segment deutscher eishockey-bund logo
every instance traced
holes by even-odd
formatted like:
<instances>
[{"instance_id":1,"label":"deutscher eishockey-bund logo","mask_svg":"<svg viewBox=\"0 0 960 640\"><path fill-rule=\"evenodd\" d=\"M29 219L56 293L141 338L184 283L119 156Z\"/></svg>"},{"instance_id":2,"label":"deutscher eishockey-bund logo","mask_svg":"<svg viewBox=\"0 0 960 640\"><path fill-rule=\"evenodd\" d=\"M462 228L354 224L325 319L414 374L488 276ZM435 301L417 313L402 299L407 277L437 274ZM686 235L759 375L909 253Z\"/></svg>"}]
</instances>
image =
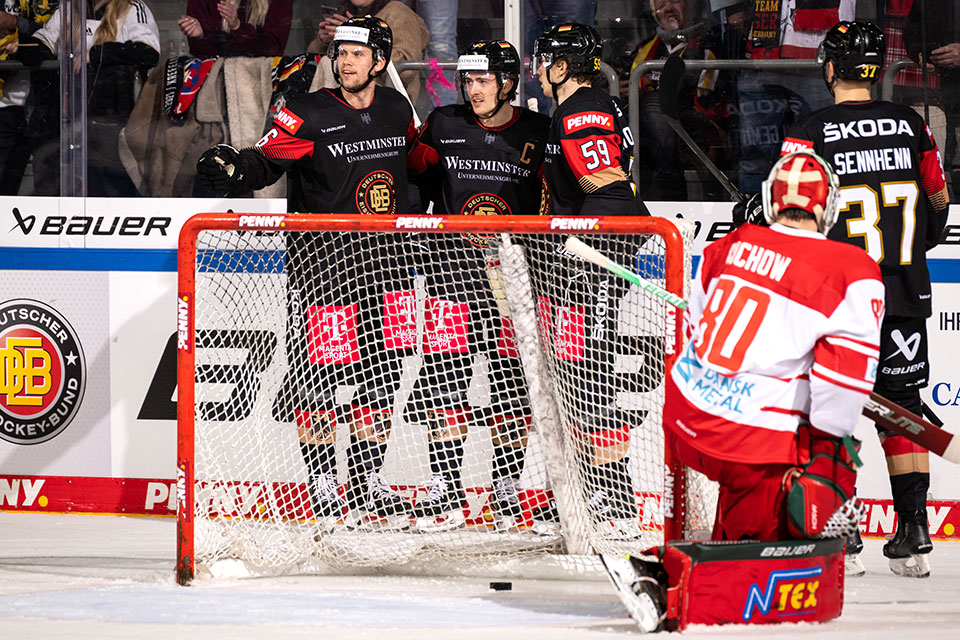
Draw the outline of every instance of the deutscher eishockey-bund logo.
<instances>
[{"instance_id":1,"label":"deutscher eishockey-bund logo","mask_svg":"<svg viewBox=\"0 0 960 640\"><path fill-rule=\"evenodd\" d=\"M0 438L16 444L37 444L51 439L63 431L74 418L82 400L86 378L84 355L75 331L61 314L46 304L34 300L20 299L0 303L0 420Z\"/></svg>"}]
</instances>

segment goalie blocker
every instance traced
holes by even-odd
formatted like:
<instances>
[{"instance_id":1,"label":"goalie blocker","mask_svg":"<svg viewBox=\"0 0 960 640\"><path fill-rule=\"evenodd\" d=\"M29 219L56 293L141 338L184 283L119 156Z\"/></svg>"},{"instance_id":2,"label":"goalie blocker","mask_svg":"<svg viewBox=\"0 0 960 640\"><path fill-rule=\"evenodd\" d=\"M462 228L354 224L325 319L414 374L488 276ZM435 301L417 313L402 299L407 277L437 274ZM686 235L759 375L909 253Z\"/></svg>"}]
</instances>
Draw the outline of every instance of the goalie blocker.
<instances>
[{"instance_id":1,"label":"goalie blocker","mask_svg":"<svg viewBox=\"0 0 960 640\"><path fill-rule=\"evenodd\" d=\"M682 631L688 624L765 624L787 622L824 622L838 617L842 612L844 579L843 556L844 541L840 539L768 542L711 542L679 541L648 550L644 556L601 556L623 604L644 632L665 630Z\"/></svg>"}]
</instances>

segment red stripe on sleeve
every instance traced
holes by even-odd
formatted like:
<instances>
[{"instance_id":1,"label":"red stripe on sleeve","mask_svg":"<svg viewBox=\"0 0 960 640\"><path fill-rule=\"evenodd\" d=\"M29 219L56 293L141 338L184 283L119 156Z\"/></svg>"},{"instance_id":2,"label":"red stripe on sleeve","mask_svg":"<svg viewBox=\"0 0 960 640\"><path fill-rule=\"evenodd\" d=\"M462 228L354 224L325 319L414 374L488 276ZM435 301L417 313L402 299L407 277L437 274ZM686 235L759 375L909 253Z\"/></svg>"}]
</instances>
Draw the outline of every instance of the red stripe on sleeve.
<instances>
[{"instance_id":1,"label":"red stripe on sleeve","mask_svg":"<svg viewBox=\"0 0 960 640\"><path fill-rule=\"evenodd\" d=\"M826 339L819 339L815 347L814 359L817 364L845 377L863 381L868 384L875 382L870 375L875 368L877 357L871 357L859 351L852 350L841 345L828 343Z\"/></svg>"},{"instance_id":2,"label":"red stripe on sleeve","mask_svg":"<svg viewBox=\"0 0 960 640\"><path fill-rule=\"evenodd\" d=\"M287 159L294 160L304 157L312 157L314 150L314 142L295 137L274 126L261 140L256 143L255 148L267 158L276 159Z\"/></svg>"},{"instance_id":3,"label":"red stripe on sleeve","mask_svg":"<svg viewBox=\"0 0 960 640\"><path fill-rule=\"evenodd\" d=\"M946 185L944 171L939 151L935 146L933 149L920 153L921 184L924 192L931 198L941 192Z\"/></svg>"}]
</instances>

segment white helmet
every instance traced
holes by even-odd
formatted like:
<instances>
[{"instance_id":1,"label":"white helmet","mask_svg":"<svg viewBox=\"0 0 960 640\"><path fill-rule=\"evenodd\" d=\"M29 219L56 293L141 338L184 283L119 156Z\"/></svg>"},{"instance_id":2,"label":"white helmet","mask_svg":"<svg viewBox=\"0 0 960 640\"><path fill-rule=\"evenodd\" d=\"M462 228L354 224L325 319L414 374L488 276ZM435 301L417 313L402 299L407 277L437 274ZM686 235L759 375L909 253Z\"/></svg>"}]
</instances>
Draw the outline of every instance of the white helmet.
<instances>
[{"instance_id":1,"label":"white helmet","mask_svg":"<svg viewBox=\"0 0 960 640\"><path fill-rule=\"evenodd\" d=\"M811 151L803 150L781 157L773 167L762 188L764 217L769 224L775 222L780 212L792 208L800 209L815 216L821 233L826 235L836 222L839 214L838 207L839 182L837 176L827 162Z\"/></svg>"}]
</instances>

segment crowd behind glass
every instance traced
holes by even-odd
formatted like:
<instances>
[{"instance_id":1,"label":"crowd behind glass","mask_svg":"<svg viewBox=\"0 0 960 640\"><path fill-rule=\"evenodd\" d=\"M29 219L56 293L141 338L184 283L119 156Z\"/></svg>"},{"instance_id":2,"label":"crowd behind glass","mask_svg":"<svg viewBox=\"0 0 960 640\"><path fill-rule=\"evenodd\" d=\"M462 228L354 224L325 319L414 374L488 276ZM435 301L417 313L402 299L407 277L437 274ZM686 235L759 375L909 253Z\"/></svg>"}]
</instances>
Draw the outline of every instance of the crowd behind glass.
<instances>
[{"instance_id":1,"label":"crowd behind glass","mask_svg":"<svg viewBox=\"0 0 960 640\"><path fill-rule=\"evenodd\" d=\"M186 0L71 0L70 11L87 13L86 61L73 64L74 74L85 68L87 95L69 121L87 124L86 196L208 196L193 178L195 160L204 149L220 142L249 147L264 133L272 116L288 96L335 83L326 55L335 27L348 16L370 14L384 18L394 30L394 55L406 90L422 119L434 106L458 100L451 70L429 65L410 70L410 62L450 61L473 40L504 37L503 2L492 0L458 4L458 0L320 0ZM524 53L528 57L536 37L552 25L569 20L595 25L605 39L604 60L617 74L619 86L609 87L611 75L600 75L600 82L627 101L631 70L644 62L679 54L686 60L813 60L821 35L839 19L869 18L885 29L888 67L898 68L874 88L924 113L942 153L953 200L960 180L956 127L960 118L960 0L748 0L524 0ZM803 115L833 102L818 71L809 65L688 71L679 89L679 121L709 156L745 192L755 192L778 154L784 131ZM6 0L0 30L0 195L60 195L61 70L71 68L57 63L60 40L72 33L56 0ZM639 77L639 100L628 109L639 110L639 191L644 200L725 200L729 198L662 118L659 107L659 70ZM552 107L530 80L523 91L545 114ZM283 183L256 195L283 197Z\"/></svg>"}]
</instances>

